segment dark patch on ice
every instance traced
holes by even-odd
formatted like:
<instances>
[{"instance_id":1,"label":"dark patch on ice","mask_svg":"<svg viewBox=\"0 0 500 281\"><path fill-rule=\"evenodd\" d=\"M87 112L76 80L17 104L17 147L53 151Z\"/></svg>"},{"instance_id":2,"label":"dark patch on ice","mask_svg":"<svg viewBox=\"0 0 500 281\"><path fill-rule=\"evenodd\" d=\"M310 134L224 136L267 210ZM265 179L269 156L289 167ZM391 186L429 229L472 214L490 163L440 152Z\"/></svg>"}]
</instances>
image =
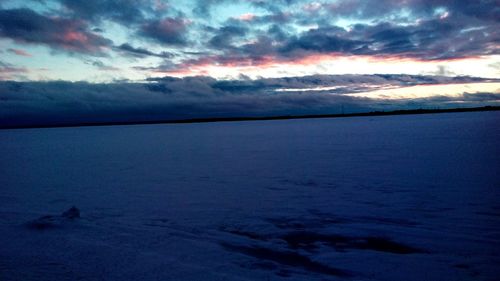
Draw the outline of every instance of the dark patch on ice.
<instances>
[{"instance_id":1,"label":"dark patch on ice","mask_svg":"<svg viewBox=\"0 0 500 281\"><path fill-rule=\"evenodd\" d=\"M423 214L424 217L432 218L436 218L442 216L443 213L455 210L455 208L441 207L432 207L418 206L420 207L405 208L404 211L410 211L408 212Z\"/></svg>"},{"instance_id":2,"label":"dark patch on ice","mask_svg":"<svg viewBox=\"0 0 500 281\"><path fill-rule=\"evenodd\" d=\"M238 229L222 228L220 230L225 232L240 236L241 236L252 239L253 240L257 240L266 241L268 237L265 237L265 236L254 232L246 231Z\"/></svg>"},{"instance_id":3,"label":"dark patch on ice","mask_svg":"<svg viewBox=\"0 0 500 281\"><path fill-rule=\"evenodd\" d=\"M296 183L296 184L304 186L308 186L313 187L319 186L319 185L316 181L309 179L311 180L301 181Z\"/></svg>"},{"instance_id":4,"label":"dark patch on ice","mask_svg":"<svg viewBox=\"0 0 500 281\"><path fill-rule=\"evenodd\" d=\"M65 199L55 199L48 202L51 204L65 203L68 201Z\"/></svg>"},{"instance_id":5,"label":"dark patch on ice","mask_svg":"<svg viewBox=\"0 0 500 281\"><path fill-rule=\"evenodd\" d=\"M282 191L287 190L286 188L276 187L267 187L268 190L277 191Z\"/></svg>"},{"instance_id":6,"label":"dark patch on ice","mask_svg":"<svg viewBox=\"0 0 500 281\"><path fill-rule=\"evenodd\" d=\"M469 269L470 267L470 265L463 263L456 263L458 264L454 264L453 267L461 269Z\"/></svg>"},{"instance_id":7,"label":"dark patch on ice","mask_svg":"<svg viewBox=\"0 0 500 281\"><path fill-rule=\"evenodd\" d=\"M500 212L496 213L492 212L487 212L482 211L478 212L474 212L477 214L486 216L499 217L500 217Z\"/></svg>"},{"instance_id":8,"label":"dark patch on ice","mask_svg":"<svg viewBox=\"0 0 500 281\"><path fill-rule=\"evenodd\" d=\"M266 220L274 225L278 228L283 229L305 229L312 226L307 222L303 222L305 221L300 219L280 218L268 218Z\"/></svg>"},{"instance_id":9,"label":"dark patch on ice","mask_svg":"<svg viewBox=\"0 0 500 281\"><path fill-rule=\"evenodd\" d=\"M136 167L132 165L124 167L123 167L118 170L120 171L127 171L134 170Z\"/></svg>"},{"instance_id":10,"label":"dark patch on ice","mask_svg":"<svg viewBox=\"0 0 500 281\"><path fill-rule=\"evenodd\" d=\"M465 263L457 263L452 265L454 266L453 267L463 271L467 273L469 276L473 277L477 277L481 275L481 273L474 269L472 265Z\"/></svg>"},{"instance_id":11,"label":"dark patch on ice","mask_svg":"<svg viewBox=\"0 0 500 281\"><path fill-rule=\"evenodd\" d=\"M284 179L279 181L280 183L289 184L297 186L315 187L319 186L318 182L312 179L302 180L296 180Z\"/></svg>"},{"instance_id":12,"label":"dark patch on ice","mask_svg":"<svg viewBox=\"0 0 500 281\"><path fill-rule=\"evenodd\" d=\"M301 230L315 228L323 228L333 224L347 223L347 219L340 218L333 216L319 216L315 218L308 217L296 218L280 217L282 218L269 218L265 220L269 222L275 226L280 229L286 229Z\"/></svg>"},{"instance_id":13,"label":"dark patch on ice","mask_svg":"<svg viewBox=\"0 0 500 281\"><path fill-rule=\"evenodd\" d=\"M383 208L388 207L388 205L380 202L372 201L357 201L361 204L372 206L379 208Z\"/></svg>"},{"instance_id":14,"label":"dark patch on ice","mask_svg":"<svg viewBox=\"0 0 500 281\"><path fill-rule=\"evenodd\" d=\"M260 262L256 262L251 265L252 270L253 269L255 268L257 269L270 270L270 271L278 269L278 267L276 263L271 261L262 261Z\"/></svg>"},{"instance_id":15,"label":"dark patch on ice","mask_svg":"<svg viewBox=\"0 0 500 281\"><path fill-rule=\"evenodd\" d=\"M323 234L306 231L299 231L297 232L291 232L282 236L281 239L285 241L291 249L302 249L311 251L322 244L330 246L339 251L343 251L351 249L369 250L399 254L404 254L423 253L424 251L408 245L393 241L389 238L372 236L362 237L356 237L334 234Z\"/></svg>"},{"instance_id":16,"label":"dark patch on ice","mask_svg":"<svg viewBox=\"0 0 500 281\"><path fill-rule=\"evenodd\" d=\"M354 248L372 250L376 251L387 252L397 254L407 254L420 253L424 253L425 251L414 247L397 242L391 240L385 237L365 237L361 238L355 238L352 244Z\"/></svg>"},{"instance_id":17,"label":"dark patch on ice","mask_svg":"<svg viewBox=\"0 0 500 281\"><path fill-rule=\"evenodd\" d=\"M162 222L160 223L165 223L169 222L169 219L156 219L153 221Z\"/></svg>"},{"instance_id":18,"label":"dark patch on ice","mask_svg":"<svg viewBox=\"0 0 500 281\"><path fill-rule=\"evenodd\" d=\"M417 226L422 224L415 221L405 219L397 218L390 218L374 216L361 216L350 219L343 218L327 213L323 212L313 209L308 212L317 217L321 220L321 223L327 224L350 223L355 223L359 222L363 223L368 222L382 224L404 226L410 227L411 226Z\"/></svg>"},{"instance_id":19,"label":"dark patch on ice","mask_svg":"<svg viewBox=\"0 0 500 281\"><path fill-rule=\"evenodd\" d=\"M321 219L321 222L331 224L346 223L351 221L347 219L333 214L324 212L314 209L309 209L308 212L313 215Z\"/></svg>"},{"instance_id":20,"label":"dark patch on ice","mask_svg":"<svg viewBox=\"0 0 500 281\"><path fill-rule=\"evenodd\" d=\"M65 218L71 219L80 218L80 210L74 206L71 207L71 208L64 212L63 212L61 216Z\"/></svg>"},{"instance_id":21,"label":"dark patch on ice","mask_svg":"<svg viewBox=\"0 0 500 281\"><path fill-rule=\"evenodd\" d=\"M441 212L452 211L456 209L457 208L449 207L439 207L434 209L436 210L434 211Z\"/></svg>"},{"instance_id":22,"label":"dark patch on ice","mask_svg":"<svg viewBox=\"0 0 500 281\"><path fill-rule=\"evenodd\" d=\"M414 221L404 219L392 218L388 218L372 216L360 216L362 217L358 217L358 219L364 222L365 221L374 222L380 224L396 225L403 226L417 226L421 224Z\"/></svg>"},{"instance_id":23,"label":"dark patch on ice","mask_svg":"<svg viewBox=\"0 0 500 281\"><path fill-rule=\"evenodd\" d=\"M47 215L39 217L39 218L29 222L26 224L28 228L38 230L42 230L54 228L62 227L68 222L80 218L80 213L79 209L74 206L64 212L60 216L54 215Z\"/></svg>"},{"instance_id":24,"label":"dark patch on ice","mask_svg":"<svg viewBox=\"0 0 500 281\"><path fill-rule=\"evenodd\" d=\"M52 228L56 228L56 227L60 226L60 221L58 217L49 215L46 215L34 220L27 223L27 226L32 229L41 230Z\"/></svg>"},{"instance_id":25,"label":"dark patch on ice","mask_svg":"<svg viewBox=\"0 0 500 281\"><path fill-rule=\"evenodd\" d=\"M256 246L242 246L225 243L221 243L221 246L228 250L244 254L258 259L262 261L271 261L283 265L297 268L301 268L311 272L335 276L344 277L351 276L348 272L313 261L307 257L292 251L284 251Z\"/></svg>"},{"instance_id":26,"label":"dark patch on ice","mask_svg":"<svg viewBox=\"0 0 500 281\"><path fill-rule=\"evenodd\" d=\"M285 270L283 269L279 271L275 274L282 277L291 277L291 272L289 270Z\"/></svg>"},{"instance_id":27,"label":"dark patch on ice","mask_svg":"<svg viewBox=\"0 0 500 281\"><path fill-rule=\"evenodd\" d=\"M77 276L78 272L72 271L66 264L50 261L46 261L52 259L49 257L28 259L10 256L7 260L0 256L0 261L5 264L0 266L0 280L22 280L51 281L56 280L60 281L67 280L83 280L82 276Z\"/></svg>"},{"instance_id":28,"label":"dark patch on ice","mask_svg":"<svg viewBox=\"0 0 500 281\"><path fill-rule=\"evenodd\" d=\"M4 204L8 202L18 202L19 200L19 198L12 196L0 195L0 202L1 200Z\"/></svg>"},{"instance_id":29,"label":"dark patch on ice","mask_svg":"<svg viewBox=\"0 0 500 281\"><path fill-rule=\"evenodd\" d=\"M154 219L150 220L151 221L143 224L146 226L163 227L169 227L170 225L170 220L162 218L158 219Z\"/></svg>"},{"instance_id":30,"label":"dark patch on ice","mask_svg":"<svg viewBox=\"0 0 500 281\"><path fill-rule=\"evenodd\" d=\"M353 222L373 222L381 224L389 224L405 226L405 227L418 225L418 223L409 220L367 216L349 220L315 210L308 211L316 217L307 217L289 218L285 217L277 218L267 218L266 221L274 225L277 229L269 233L261 233L252 231L237 229L222 229L226 232L245 237L253 240L266 241L280 240L285 242L291 250L304 250L310 252L314 252L321 246L331 247L340 252L351 250L369 250L397 254L429 253L426 251L412 246L397 242L390 238L381 236L357 235L352 236L339 234L324 233L324 230L334 224Z\"/></svg>"}]
</instances>

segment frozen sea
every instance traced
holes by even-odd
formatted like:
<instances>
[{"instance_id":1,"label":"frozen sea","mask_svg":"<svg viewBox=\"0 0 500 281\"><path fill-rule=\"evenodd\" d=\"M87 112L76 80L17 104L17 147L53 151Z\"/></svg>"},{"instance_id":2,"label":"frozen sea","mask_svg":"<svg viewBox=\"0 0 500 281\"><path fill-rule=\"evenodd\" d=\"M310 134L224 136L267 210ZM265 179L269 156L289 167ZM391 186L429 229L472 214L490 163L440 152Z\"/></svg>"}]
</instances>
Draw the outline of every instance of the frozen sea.
<instances>
[{"instance_id":1,"label":"frozen sea","mask_svg":"<svg viewBox=\"0 0 500 281\"><path fill-rule=\"evenodd\" d=\"M4 130L0 130L0 280L409 280L500 280L500 112L464 113L269 121ZM60 215L73 205L81 211L79 219Z\"/></svg>"}]
</instances>

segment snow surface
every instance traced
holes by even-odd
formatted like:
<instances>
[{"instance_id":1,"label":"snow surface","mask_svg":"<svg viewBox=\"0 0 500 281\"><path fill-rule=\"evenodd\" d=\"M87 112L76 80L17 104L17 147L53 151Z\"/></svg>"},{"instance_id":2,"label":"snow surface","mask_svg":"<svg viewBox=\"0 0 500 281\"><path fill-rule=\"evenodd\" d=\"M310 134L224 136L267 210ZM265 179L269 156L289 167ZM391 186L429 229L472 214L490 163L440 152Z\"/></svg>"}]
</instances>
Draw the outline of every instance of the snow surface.
<instances>
[{"instance_id":1,"label":"snow surface","mask_svg":"<svg viewBox=\"0 0 500 281\"><path fill-rule=\"evenodd\" d=\"M0 130L0 280L500 280L500 147L500 112L473 113L244 122L8 130ZM74 205L80 210L80 218L60 215Z\"/></svg>"}]
</instances>

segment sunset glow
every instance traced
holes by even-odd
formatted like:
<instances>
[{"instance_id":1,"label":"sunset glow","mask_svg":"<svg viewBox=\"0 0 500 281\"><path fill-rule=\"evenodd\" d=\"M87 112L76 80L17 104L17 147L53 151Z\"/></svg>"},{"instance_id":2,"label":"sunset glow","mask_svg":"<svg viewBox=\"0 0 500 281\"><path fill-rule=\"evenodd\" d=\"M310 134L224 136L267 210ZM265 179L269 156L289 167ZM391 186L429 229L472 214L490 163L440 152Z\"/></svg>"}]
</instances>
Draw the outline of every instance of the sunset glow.
<instances>
[{"instance_id":1,"label":"sunset glow","mask_svg":"<svg viewBox=\"0 0 500 281\"><path fill-rule=\"evenodd\" d=\"M415 99L439 96L448 97L457 97L463 94L492 93L500 94L500 83L465 83L461 84L430 85L421 85L397 88L376 90L368 92L356 93L346 95L376 99L386 99L390 100L392 99L396 100L401 99Z\"/></svg>"},{"instance_id":2,"label":"sunset glow","mask_svg":"<svg viewBox=\"0 0 500 281\"><path fill-rule=\"evenodd\" d=\"M90 118L159 119L223 116L328 113L338 111L341 103L347 111L371 111L384 107L393 109L458 104L465 106L497 105L500 98L500 58L498 8L494 1L346 0L317 1L299 0L262 1L258 0L193 0L181 1L159 0L90 0L84 1L62 0L6 0L0 2L0 110L0 119L18 121L29 115L41 120L66 119L68 112L76 118Z\"/></svg>"}]
</instances>

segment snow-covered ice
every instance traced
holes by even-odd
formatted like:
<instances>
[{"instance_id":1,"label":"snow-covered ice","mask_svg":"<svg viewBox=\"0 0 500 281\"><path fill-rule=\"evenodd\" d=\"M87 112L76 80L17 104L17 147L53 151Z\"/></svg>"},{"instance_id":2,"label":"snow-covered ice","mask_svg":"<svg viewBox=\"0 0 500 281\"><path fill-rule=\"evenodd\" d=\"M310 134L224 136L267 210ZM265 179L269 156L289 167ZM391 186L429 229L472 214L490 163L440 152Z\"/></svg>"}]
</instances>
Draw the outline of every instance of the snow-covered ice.
<instances>
[{"instance_id":1,"label":"snow-covered ice","mask_svg":"<svg viewBox=\"0 0 500 281\"><path fill-rule=\"evenodd\" d=\"M500 280L500 112L466 113L270 121L7 130L0 130L0 280ZM60 215L73 206L79 208L80 216ZM49 227L33 227L33 223L41 223Z\"/></svg>"}]
</instances>

